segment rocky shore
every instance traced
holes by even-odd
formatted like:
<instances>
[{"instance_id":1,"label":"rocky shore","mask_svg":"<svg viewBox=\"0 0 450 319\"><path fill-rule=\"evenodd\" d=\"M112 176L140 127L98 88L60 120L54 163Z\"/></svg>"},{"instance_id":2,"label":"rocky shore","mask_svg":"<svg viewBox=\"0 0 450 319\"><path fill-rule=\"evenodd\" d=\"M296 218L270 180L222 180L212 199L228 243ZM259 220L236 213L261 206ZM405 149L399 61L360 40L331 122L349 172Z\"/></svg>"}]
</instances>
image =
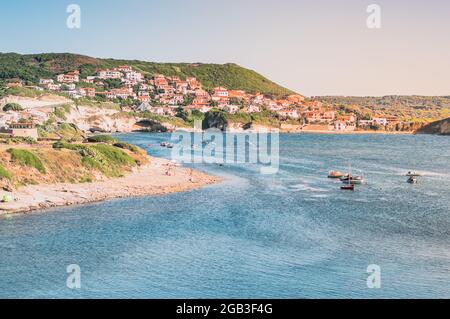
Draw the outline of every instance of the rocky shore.
<instances>
[{"instance_id":1,"label":"rocky shore","mask_svg":"<svg viewBox=\"0 0 450 319\"><path fill-rule=\"evenodd\" d=\"M137 169L125 177L90 183L76 184L62 184L32 185L24 187L15 192L12 201L5 203L0 203L0 215L19 213L24 213L56 207L83 204L117 198L141 196L161 195L170 193L188 191L218 182L219 179L202 172L183 167L176 166L168 160L156 158L152 158L151 163ZM0 197L7 193L0 192Z\"/></svg>"}]
</instances>

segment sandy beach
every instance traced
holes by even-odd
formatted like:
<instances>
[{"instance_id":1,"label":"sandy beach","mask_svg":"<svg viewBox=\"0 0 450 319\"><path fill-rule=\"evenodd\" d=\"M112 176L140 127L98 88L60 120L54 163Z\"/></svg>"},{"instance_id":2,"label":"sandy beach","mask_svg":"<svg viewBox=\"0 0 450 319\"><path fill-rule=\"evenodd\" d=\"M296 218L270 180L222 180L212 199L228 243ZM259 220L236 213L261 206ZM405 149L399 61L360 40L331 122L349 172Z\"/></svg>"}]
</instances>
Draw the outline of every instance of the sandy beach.
<instances>
[{"instance_id":1,"label":"sandy beach","mask_svg":"<svg viewBox=\"0 0 450 319\"><path fill-rule=\"evenodd\" d=\"M76 184L62 184L32 185L21 188L12 194L13 200L6 203L0 203L0 215L19 213L25 213L55 207L83 204L117 198L158 195L192 190L200 187L218 182L219 179L202 172L183 167L175 166L168 160L157 158L151 158L151 163L137 169L125 177L90 183ZM6 194L12 195L0 190L0 198Z\"/></svg>"}]
</instances>

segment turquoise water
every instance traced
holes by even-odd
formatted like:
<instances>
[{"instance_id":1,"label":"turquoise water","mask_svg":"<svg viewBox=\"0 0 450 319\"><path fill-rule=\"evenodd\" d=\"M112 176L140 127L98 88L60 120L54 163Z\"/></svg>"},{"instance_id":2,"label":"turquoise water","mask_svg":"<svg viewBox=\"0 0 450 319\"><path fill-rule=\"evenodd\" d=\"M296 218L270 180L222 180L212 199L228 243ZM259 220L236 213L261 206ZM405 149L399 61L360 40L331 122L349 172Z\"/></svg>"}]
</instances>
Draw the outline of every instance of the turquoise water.
<instances>
[{"instance_id":1,"label":"turquoise water","mask_svg":"<svg viewBox=\"0 0 450 319\"><path fill-rule=\"evenodd\" d=\"M55 209L42 213L0 218L0 297L53 298L208 298L212 297L269 298L329 298L450 297L450 138L436 136L320 135L281 135L280 169L277 175L261 175L254 165L223 166L195 164L197 168L224 177L223 183L190 192L165 196L117 200L76 207ZM349 165L364 172L369 183L352 193L339 190L340 183L325 178L329 168L346 170ZM168 135L132 134L121 138L146 148L167 139ZM77 263L81 268L81 290L71 290L66 287L66 266ZM366 283L368 264L378 264L381 268L381 289L368 289ZM419 170L427 175L416 185L408 185L403 175L410 170ZM149 149L152 155L169 156L168 150L156 146Z\"/></svg>"}]
</instances>

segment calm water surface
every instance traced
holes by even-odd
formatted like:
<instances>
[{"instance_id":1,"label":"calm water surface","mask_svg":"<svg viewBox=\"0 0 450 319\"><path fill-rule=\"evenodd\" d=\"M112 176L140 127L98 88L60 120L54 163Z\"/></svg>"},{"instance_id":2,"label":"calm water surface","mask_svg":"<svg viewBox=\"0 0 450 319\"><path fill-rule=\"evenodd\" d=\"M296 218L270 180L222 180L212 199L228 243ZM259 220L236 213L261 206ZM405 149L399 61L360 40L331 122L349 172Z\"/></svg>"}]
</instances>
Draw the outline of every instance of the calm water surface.
<instances>
[{"instance_id":1,"label":"calm water surface","mask_svg":"<svg viewBox=\"0 0 450 319\"><path fill-rule=\"evenodd\" d=\"M450 297L450 138L434 136L387 136L281 135L280 173L273 175L260 175L256 166L246 165L220 167L216 165L195 165L200 169L224 177L223 183L190 192L157 197L133 198L68 208L55 209L41 213L0 218L0 297L51 298L201 298L220 297L327 298ZM339 190L340 183L326 179L328 169L346 170L349 166L364 171L369 183L353 193ZM158 147L159 142L168 139L168 135L135 134L120 136L125 140L147 148L152 155L168 157L169 151ZM82 289L72 291L66 287L66 267L70 264L80 264ZM368 264L378 264L381 268L381 289L368 289L366 283ZM410 170L419 170L427 175L416 185L408 185L403 175Z\"/></svg>"}]
</instances>

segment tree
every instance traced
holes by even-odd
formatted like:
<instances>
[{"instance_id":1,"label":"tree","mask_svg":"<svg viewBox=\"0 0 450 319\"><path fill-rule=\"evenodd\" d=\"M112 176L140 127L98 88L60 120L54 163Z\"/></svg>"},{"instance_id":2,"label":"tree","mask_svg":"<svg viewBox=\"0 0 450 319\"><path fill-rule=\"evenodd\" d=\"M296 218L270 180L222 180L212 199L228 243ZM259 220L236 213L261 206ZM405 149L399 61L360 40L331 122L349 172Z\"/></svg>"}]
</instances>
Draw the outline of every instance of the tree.
<instances>
[{"instance_id":1,"label":"tree","mask_svg":"<svg viewBox=\"0 0 450 319\"><path fill-rule=\"evenodd\" d=\"M187 106L192 104L194 99L194 97L193 96L188 94L189 95L185 95L184 97L183 106Z\"/></svg>"},{"instance_id":2,"label":"tree","mask_svg":"<svg viewBox=\"0 0 450 319\"><path fill-rule=\"evenodd\" d=\"M228 127L228 121L226 117L226 114L222 111L217 109L213 109L205 114L205 117L202 124L202 128L204 129L213 128L217 128L223 131Z\"/></svg>"},{"instance_id":3,"label":"tree","mask_svg":"<svg viewBox=\"0 0 450 319\"><path fill-rule=\"evenodd\" d=\"M119 79L108 79L104 80L105 87L107 90L116 89L122 87L122 81Z\"/></svg>"},{"instance_id":4,"label":"tree","mask_svg":"<svg viewBox=\"0 0 450 319\"><path fill-rule=\"evenodd\" d=\"M8 94L8 90L4 85L4 83L0 82L0 99L4 97Z\"/></svg>"},{"instance_id":5,"label":"tree","mask_svg":"<svg viewBox=\"0 0 450 319\"><path fill-rule=\"evenodd\" d=\"M3 111L5 112L10 111L23 111L23 109L21 105L17 103L8 103L3 107Z\"/></svg>"},{"instance_id":6,"label":"tree","mask_svg":"<svg viewBox=\"0 0 450 319\"><path fill-rule=\"evenodd\" d=\"M184 121L188 121L189 116L185 109L181 106L179 106L176 110L176 117L183 119Z\"/></svg>"}]
</instances>

